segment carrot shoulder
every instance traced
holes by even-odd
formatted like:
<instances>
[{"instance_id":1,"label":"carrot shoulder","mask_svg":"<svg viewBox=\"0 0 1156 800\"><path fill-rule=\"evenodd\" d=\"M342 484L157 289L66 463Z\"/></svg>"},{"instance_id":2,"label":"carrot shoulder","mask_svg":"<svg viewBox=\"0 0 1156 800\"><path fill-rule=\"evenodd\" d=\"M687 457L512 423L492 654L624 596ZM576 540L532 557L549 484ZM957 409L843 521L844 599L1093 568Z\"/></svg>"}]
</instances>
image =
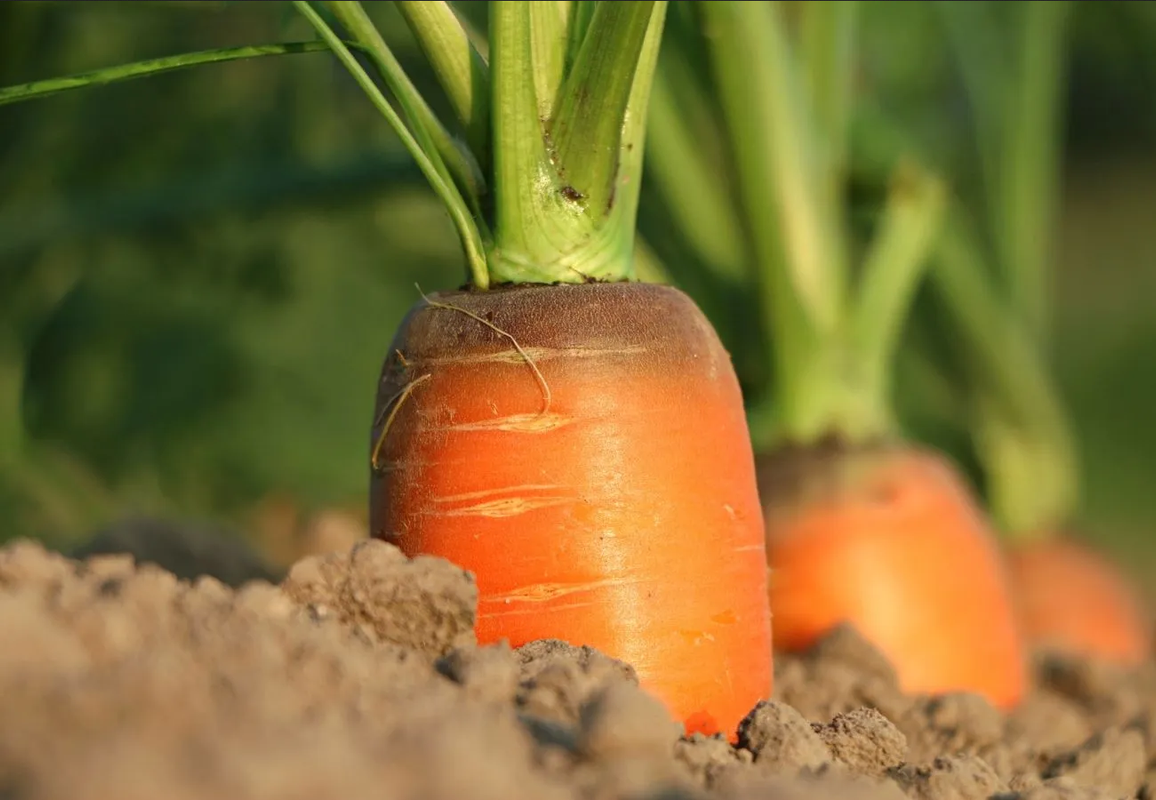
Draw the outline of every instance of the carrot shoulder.
<instances>
[{"instance_id":1,"label":"carrot shoulder","mask_svg":"<svg viewBox=\"0 0 1156 800\"><path fill-rule=\"evenodd\" d=\"M532 287L440 294L418 304L403 323L383 370L373 440L377 455L371 490L371 531L410 552L443 556L474 572L480 588L478 639L484 644L507 638L513 646L549 636L592 646L634 664L643 683L663 698L692 731L732 731L753 705L771 692L771 652L762 521L741 394L727 354L703 315L681 291L664 286L618 283Z\"/></svg>"}]
</instances>

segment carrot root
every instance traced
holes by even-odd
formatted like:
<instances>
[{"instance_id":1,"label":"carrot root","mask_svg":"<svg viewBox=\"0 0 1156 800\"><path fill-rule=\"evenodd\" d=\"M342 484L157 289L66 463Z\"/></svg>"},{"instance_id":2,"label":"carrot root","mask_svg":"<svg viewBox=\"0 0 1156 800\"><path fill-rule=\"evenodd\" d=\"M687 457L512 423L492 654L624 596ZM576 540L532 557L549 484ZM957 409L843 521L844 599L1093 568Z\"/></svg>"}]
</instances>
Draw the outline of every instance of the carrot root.
<instances>
[{"instance_id":1,"label":"carrot root","mask_svg":"<svg viewBox=\"0 0 1156 800\"><path fill-rule=\"evenodd\" d=\"M439 294L415 306L403 321L382 372L371 443L392 466L388 471L371 470L371 532L408 553L443 556L475 574L479 590L477 634L481 644L507 639L514 647L544 637L590 646L635 665L641 683L661 697L689 731L735 733L739 721L774 688L763 523L741 393L730 361L708 321L685 294L668 286L622 283L515 287ZM381 412L414 375L429 375L421 391Z\"/></svg>"},{"instance_id":2,"label":"carrot root","mask_svg":"<svg viewBox=\"0 0 1156 800\"><path fill-rule=\"evenodd\" d=\"M1017 544L1010 549L1012 577L1024 633L1031 646L1099 659L1129 667L1137 666L1151 654L1153 644L1150 621L1138 593L1119 569L1100 553L1067 535Z\"/></svg>"},{"instance_id":3,"label":"carrot root","mask_svg":"<svg viewBox=\"0 0 1156 800\"><path fill-rule=\"evenodd\" d=\"M993 531L957 472L937 453L901 446L846 449L835 446L805 450L760 462L770 573L769 599L775 615L775 646L787 651L806 649L839 623L850 623L890 659L906 692L970 691L984 695L997 707L1014 707L1026 689L1026 658L1015 615L1005 563Z\"/></svg>"}]
</instances>

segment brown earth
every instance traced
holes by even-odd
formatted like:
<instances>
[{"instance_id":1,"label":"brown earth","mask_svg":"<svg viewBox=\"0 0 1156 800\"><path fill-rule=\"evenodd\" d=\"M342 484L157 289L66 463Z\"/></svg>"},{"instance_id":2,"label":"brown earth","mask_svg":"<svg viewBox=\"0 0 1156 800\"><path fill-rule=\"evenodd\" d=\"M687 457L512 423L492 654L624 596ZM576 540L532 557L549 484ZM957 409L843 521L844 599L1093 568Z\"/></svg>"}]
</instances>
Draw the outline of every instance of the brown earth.
<instances>
[{"instance_id":1,"label":"brown earth","mask_svg":"<svg viewBox=\"0 0 1156 800\"><path fill-rule=\"evenodd\" d=\"M1048 656L1038 659L1036 690L1020 710L1006 718L975 696L911 697L898 692L890 665L850 629L838 630L805 657L777 659L776 697L755 707L743 723L737 748L719 738L685 737L658 702L638 688L632 668L589 649L544 640L519 648L476 646L473 631L476 591L470 575L437 558L407 559L391 545L367 540L340 554L300 560L279 587L257 579L234 590L211 576L184 582L152 563L136 567L130 555L98 555L76 562L24 540L0 549L0 797L4 800L257 800L457 799L724 800L903 800L1156 798L1156 664L1125 674L1104 666Z\"/></svg>"}]
</instances>

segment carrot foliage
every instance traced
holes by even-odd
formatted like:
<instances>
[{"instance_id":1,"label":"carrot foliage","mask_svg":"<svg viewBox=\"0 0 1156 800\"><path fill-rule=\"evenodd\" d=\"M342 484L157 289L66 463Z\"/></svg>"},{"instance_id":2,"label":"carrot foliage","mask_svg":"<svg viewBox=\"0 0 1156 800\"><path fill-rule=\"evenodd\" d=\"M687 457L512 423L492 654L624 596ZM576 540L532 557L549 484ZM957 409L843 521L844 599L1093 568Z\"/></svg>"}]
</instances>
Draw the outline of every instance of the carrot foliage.
<instances>
[{"instance_id":1,"label":"carrot foliage","mask_svg":"<svg viewBox=\"0 0 1156 800\"><path fill-rule=\"evenodd\" d=\"M750 399L749 417L756 445L763 448L786 442L806 444L831 436L861 441L890 434L894 425L888 399L891 364L916 286L922 278L944 205L945 188L936 176L913 159L897 160L884 207L865 253L858 253L844 210L858 6L854 1L797 4L798 18L789 21L785 2L716 2L676 4L653 108L651 130L654 178L676 218L687 222L691 244L706 269L689 279L703 284L704 305L718 319L736 294L755 299L729 341ZM762 341L752 344L741 330L752 323L764 333ZM697 64L698 81L684 74L680 62ZM680 159L694 149L698 153L695 166L680 166ZM726 188L710 187L712 173L726 175Z\"/></svg>"},{"instance_id":2,"label":"carrot foliage","mask_svg":"<svg viewBox=\"0 0 1156 800\"><path fill-rule=\"evenodd\" d=\"M609 2L492 3L489 7L488 55L483 56L448 3L397 3L450 101L460 136L451 133L414 89L362 6L356 2L322 3L346 34L343 38L314 4L297 0L296 7L320 33L402 139L451 214L465 248L472 282L480 290L497 283L580 283L595 280L627 280L633 277L634 230L648 100L667 4L653 1ZM395 97L401 113L394 110L344 39L356 41L378 76Z\"/></svg>"}]
</instances>

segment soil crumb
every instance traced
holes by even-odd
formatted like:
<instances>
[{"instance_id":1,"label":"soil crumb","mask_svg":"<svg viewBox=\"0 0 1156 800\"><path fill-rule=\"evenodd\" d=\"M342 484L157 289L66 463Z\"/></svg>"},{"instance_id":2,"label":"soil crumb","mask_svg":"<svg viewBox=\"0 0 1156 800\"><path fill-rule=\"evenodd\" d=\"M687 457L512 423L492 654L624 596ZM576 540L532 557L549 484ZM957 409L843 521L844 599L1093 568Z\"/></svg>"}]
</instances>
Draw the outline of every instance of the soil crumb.
<instances>
[{"instance_id":1,"label":"soil crumb","mask_svg":"<svg viewBox=\"0 0 1156 800\"><path fill-rule=\"evenodd\" d=\"M477 590L471 575L438 558L407 558L393 546L368 539L333 554L304 558L277 585L265 576L176 575L159 559L93 550L68 557L24 540L0 548L0 681L0 798L7 800L339 800L381 798L408 800L826 800L1085 800L1116 799L1156 800L1156 666L1127 671L1043 652L1035 662L1033 694L1014 713L1003 715L974 695L910 696L899 691L891 665L849 627L838 628L807 654L776 657L776 694L758 703L741 723L735 746L721 736L686 735L657 700L641 688L633 667L589 648L554 640L478 647L474 634Z\"/></svg>"}]
</instances>

